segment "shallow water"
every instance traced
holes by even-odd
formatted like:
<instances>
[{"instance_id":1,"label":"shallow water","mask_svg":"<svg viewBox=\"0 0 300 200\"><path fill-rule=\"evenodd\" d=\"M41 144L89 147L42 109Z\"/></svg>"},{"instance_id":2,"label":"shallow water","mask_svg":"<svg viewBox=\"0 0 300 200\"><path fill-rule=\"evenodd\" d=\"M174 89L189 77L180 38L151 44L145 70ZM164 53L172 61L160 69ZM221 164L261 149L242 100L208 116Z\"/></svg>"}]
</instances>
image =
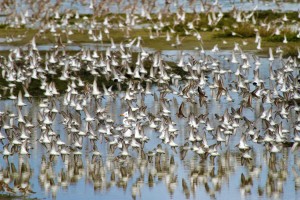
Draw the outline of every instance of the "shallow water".
<instances>
[{"instance_id":1,"label":"shallow water","mask_svg":"<svg viewBox=\"0 0 300 200\"><path fill-rule=\"evenodd\" d=\"M206 1L209 3L214 4L212 3L217 2L220 4L223 11L228 11L235 7L241 10L251 10L255 8L259 10L267 10L274 9L284 11L297 11L299 8L298 4L299 0L289 1L266 1L256 0L252 1L230 0L220 0L216 1ZM170 11L174 11L181 6L188 12L192 12L194 8L191 8L191 4L198 11L202 11L203 7L199 1L188 1L176 0L172 0L170 6ZM89 9L90 4L84 5L80 3L73 3L72 6L75 9L79 10L83 14L90 14L92 9ZM111 12L123 12L122 8L129 4L127 1L123 1L119 10L117 4L112 1L111 2L108 7ZM165 6L165 0L156 0L156 7L153 11L157 11ZM61 7L61 11L71 7L71 2L65 1ZM140 12L141 6L139 5L136 10L136 12ZM193 2L193 4L189 3Z\"/></svg>"},{"instance_id":2,"label":"shallow water","mask_svg":"<svg viewBox=\"0 0 300 200\"><path fill-rule=\"evenodd\" d=\"M181 103L185 103L184 113L188 114L192 112L197 116L207 112L212 126L216 128L220 124L216 118L216 114L222 116L226 111L231 112L231 108L238 109L243 98L239 92L228 91L233 101L228 102L223 95L219 102L209 88L205 86L204 90L209 101L207 108L186 101L186 99L173 93L165 95L168 100L167 107L171 112L170 116L178 133L175 142L180 146L173 150L168 144L164 144L159 137L161 133L147 125L147 121L143 121L145 134L149 139L142 149L135 149L129 148L129 157L120 157L121 149L112 150L103 134L98 132L104 124L92 122L92 129L100 139L95 142L97 147L101 153L101 158L92 159L91 142L86 136L83 141L82 156L76 156L72 153L64 158L63 156L51 157L48 152L49 146L40 142L42 127L39 123L40 99L33 97L32 102L26 101L27 106L22 107L22 114L30 119L35 126L31 129L30 146L30 157L15 154L7 159L0 156L0 187L4 181L16 191L18 186L24 187L28 184L34 193L27 197L42 199L136 199L300 199L300 158L299 149L292 153L290 147L283 146L279 153L270 153L266 144L262 143L256 143L247 138L247 142L252 149L251 151L252 160L242 159L242 153L237 146L242 135L247 131L243 126L244 122L240 121L240 126L230 138L226 146L223 142L218 149L219 156L200 156L190 150L186 152L180 150L188 140L189 132L186 118L178 118L176 114ZM95 116L96 100L106 110L106 119L111 118L115 127L122 124L124 117L119 115L128 110L128 104L122 100L125 92L116 92L116 98L106 97L97 100L90 98L87 107L91 115ZM299 9L298 2L293 3L266 1L245 2L220 0L223 11L232 9L233 5L241 9L253 9L257 4L259 9L280 9L284 11ZM221 69L233 71L224 75L224 84L227 88L235 78L234 74L241 63L240 53L236 52L238 64L230 63L232 51L223 51L216 53L206 50L205 54L218 61ZM263 136L266 128L259 119L263 108L269 108L273 105L254 99L252 109L244 108L243 116L252 121L257 121L256 128ZM198 61L204 59L205 55L198 50L178 51L160 51L164 61L171 61L178 62L180 56L184 54L184 63L188 64L188 59L192 56ZM57 113L52 124L51 128L67 145L72 146L73 138L63 121L62 113ZM80 124L78 129L85 131L86 117L83 111L77 111L72 107L63 105L63 94L54 101L58 110L71 113ZM282 119L279 115L273 114L274 121L288 130L287 139L292 141L296 119L299 114L290 108L289 113L289 119ZM261 64L259 74L259 78L264 81L264 86L270 90L275 84L270 79L268 58L260 58ZM147 107L146 114L151 113L158 117L161 107L160 102L152 95L147 95L144 102ZM79 46L71 45L66 47L66 51L78 51L82 48L102 51L107 49L110 44L99 45L87 43ZM0 100L0 112L19 114L14 100ZM79 10L81 14L91 13L88 4L84 5L70 1L64 1L61 11L71 7ZM254 61L252 53L246 53L251 65L250 70L245 70L246 77L250 82L250 91L254 91L253 78ZM209 146L217 143L210 132L204 131L205 125L201 123L197 129L201 136L205 133ZM161 144L165 154L152 158L148 156L156 147ZM182 4L186 11L191 11L187 1L181 1L177 4L173 3L170 8L173 12ZM272 65L272 70L278 70L282 66L282 62L274 52L276 58ZM36 47L41 51L50 51L53 45L40 45ZM160 91L157 86L152 86L151 91L159 97ZM12 50L13 46L0 46L0 51ZM211 72L207 72L208 83L213 83L213 77ZM110 8L111 12L118 12L116 5L111 3ZM295 78L299 73L299 67L290 73ZM174 91L180 91L181 83L177 86L171 85ZM17 117L12 117L13 125L17 127ZM142 96L138 96L138 101L133 105L140 105ZM201 5L197 0L196 9L201 11ZM161 7L165 2L161 0L156 4ZM118 130L113 130L114 135L120 134ZM151 53L156 53L151 49L144 49ZM3 125L0 132L5 135ZM7 38L0 38L1 43ZM0 152L4 145L0 144ZM8 143L5 138L4 144ZM275 86L279 91L280 87Z\"/></svg>"},{"instance_id":3,"label":"shallow water","mask_svg":"<svg viewBox=\"0 0 300 200\"><path fill-rule=\"evenodd\" d=\"M298 151L292 153L289 147L283 147L280 153L272 154L268 152L263 144L249 143L252 148L252 160L241 160L242 154L236 146L239 142L241 134L245 131L242 127L237 128L235 135L230 138L228 146L221 144L220 156L203 158L189 150L184 158L179 149L174 150L162 143L163 148L167 154L160 156L161 162L145 159L143 154L153 150L162 141L157 137L161 134L145 125L145 134L151 139L145 144L143 151L128 149L131 156L122 161L116 158L120 153L118 149L114 152L110 152L109 147L104 137L95 143L103 156L92 163L91 147L86 137L83 142L82 156L77 157L69 156L69 159L63 160L61 156L51 159L45 147L38 140L41 134L41 130L38 124L39 99L33 99L32 103L26 101L27 106L23 107L22 112L25 116L29 116L36 127L32 129L30 158L16 154L8 158L9 164L1 157L1 170L0 177L12 187L19 182L26 182L35 193L29 196L41 199L97 199L101 198L108 199L128 199L132 198L143 199L215 199L277 199L298 199L300 183L300 160ZM222 116L227 109L239 107L242 97L230 91L234 102L227 102L223 97L218 101L207 91L209 101L208 108L208 117L214 126L218 124L214 117L215 113ZM184 99L173 94L169 94L165 97L171 100L169 106L172 121L174 121L179 134L175 141L180 146L184 145L188 136L187 119L178 119L176 115L179 105ZM129 108L120 98L125 94L122 92L117 94L116 100L106 96L101 102L102 107L107 111L107 115L113 119L115 125L121 124L123 119L120 115ZM71 139L62 123L62 116L57 114L52 126L53 131L60 135L62 140L70 145ZM224 58L231 56L231 52L212 53L207 52L213 57L218 59L224 69L230 69L234 72L239 64L232 64ZM245 109L242 115L251 120L256 120L261 112L261 102L253 101L253 110ZM75 109L62 105L62 98L56 100L58 110L69 111L79 118L82 123L80 127L83 131L85 124L85 117L83 112L76 113ZM145 104L147 108L147 113L159 113L159 104L151 94L145 97ZM268 58L261 58L260 78L265 80L265 87L269 89ZM0 112L9 111L17 114L14 100L1 100L0 105ZM186 102L185 113L193 112L197 115L205 112L205 108ZM295 122L293 117L289 120L284 120L277 117L274 121L283 123L283 127L291 132ZM179 51L162 51L162 55L173 56L176 61ZM93 99L87 108L94 117L95 103ZM200 56L198 51L185 51L186 55L193 55L196 59ZM207 137L209 145L214 144L215 140L208 132ZM281 63L276 59L273 64L273 69L277 69ZM158 89L153 86L152 91L159 95ZM258 123L258 130L264 130L262 124ZM253 79L253 75L250 69L248 79ZM229 76L224 83L226 85L231 82ZM290 115L295 117L295 112L291 108ZM12 165L18 170L12 174ZM202 123L198 129L202 130L204 126Z\"/></svg>"}]
</instances>

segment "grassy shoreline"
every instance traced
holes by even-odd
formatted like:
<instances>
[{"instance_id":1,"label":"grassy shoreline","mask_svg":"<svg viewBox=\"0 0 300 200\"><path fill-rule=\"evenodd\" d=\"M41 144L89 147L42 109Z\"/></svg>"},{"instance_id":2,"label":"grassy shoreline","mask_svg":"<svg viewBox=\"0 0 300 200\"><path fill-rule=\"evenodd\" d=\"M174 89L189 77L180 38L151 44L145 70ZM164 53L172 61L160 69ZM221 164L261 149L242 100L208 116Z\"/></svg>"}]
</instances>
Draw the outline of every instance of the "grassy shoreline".
<instances>
[{"instance_id":1,"label":"grassy shoreline","mask_svg":"<svg viewBox=\"0 0 300 200\"><path fill-rule=\"evenodd\" d=\"M243 14L253 16L246 21L238 22L233 11L232 12L224 13L221 19L213 25L208 25L209 16L217 15L217 13L187 13L184 20L175 23L176 13L165 15L163 19L159 20L157 15L151 15L152 20L147 20L137 15L138 26L150 24L149 28L135 28L129 25L122 28L118 28L118 24L126 17L124 14L110 14L100 17L95 17L91 15L82 15L78 19L70 18L70 27L63 27L57 28L54 33L49 28L44 30L27 28L23 25L18 28L12 28L8 26L0 26L0 38L7 38L12 40L8 43L5 39L0 45L9 45L13 48L18 47L25 47L30 44L34 37L37 45L66 46L70 45L81 46L82 43L103 45L104 44L111 44L112 38L115 44L127 44L139 37L141 38L141 45L145 48L151 48L158 51L163 50L193 50L198 49L211 50L216 44L220 50L233 50L237 42L243 51L250 51L261 56L268 56L269 48L272 48L274 52L277 47L281 47L284 57L293 56L297 56L300 45L300 33L289 30L285 27L299 24L298 13L296 12L277 13L272 11L256 11L252 13L249 11ZM53 76L47 75L47 82L54 82L59 92L62 93L67 89L67 82L58 79L61 73L58 69L57 75ZM43 96L40 88L41 80L32 80L29 87L29 92L34 96ZM286 18L280 35L274 35L275 28L271 28L267 31L259 24L269 24L278 25L283 18ZM83 70L74 75L84 76L84 81L91 84L93 80L92 75ZM102 83L115 86L115 83L102 76L97 80L100 88ZM257 50L257 45L254 41L258 32L262 38L261 49ZM17 83L14 92L15 96L19 90L22 90L22 83ZM2 88L8 86L8 82L1 77L0 82ZM94 41L92 37L101 33L102 35L101 41ZM50 47L48 51L39 51L44 60L46 53L51 53ZM171 35L170 41L166 41L166 36L172 30L176 32ZM89 31L88 27L93 19L96 26ZM50 19L55 24L61 24L62 19ZM6 58L10 51L1 51L0 55ZM80 29L76 29L75 23L81 23L85 25ZM176 63L170 61L169 65L176 71ZM130 65L134 70L136 58L133 59ZM69 51L67 56L78 53L78 51L73 52ZM288 43L281 42L285 36L288 40ZM72 29L73 34L69 35L66 33ZM104 20L111 25L104 26ZM254 15L256 19L256 23L253 22ZM176 41L176 36L181 42ZM40 64L45 67L45 62ZM2 96L7 99L7 94ZM150 32L152 32L152 38L150 38ZM183 70L177 72L183 74ZM145 63L146 66L152 63ZM109 30L105 34L105 29ZM69 39L73 43L68 43ZM191 28L191 21L193 28Z\"/></svg>"},{"instance_id":2,"label":"grassy shoreline","mask_svg":"<svg viewBox=\"0 0 300 200\"><path fill-rule=\"evenodd\" d=\"M38 200L38 198L32 198L24 196L15 195L9 194L0 194L0 200Z\"/></svg>"},{"instance_id":3,"label":"grassy shoreline","mask_svg":"<svg viewBox=\"0 0 300 200\"><path fill-rule=\"evenodd\" d=\"M247 14L253 17L245 19L240 23L236 16L237 14L232 11L223 14L219 21L212 25L208 25L208 18L215 18L210 16L216 16L218 13L185 13L185 21L177 21L175 13L170 14L165 14L163 19L159 20L157 15L151 15L152 20L147 20L137 15L133 15L137 18L136 23L138 26L149 25L148 28L137 28L133 26L125 24L123 28L119 28L119 23L124 23L125 14L108 14L101 17L95 17L92 15L82 15L79 19L69 18L70 26L61 26L62 19L50 19L52 24L57 24L62 27L56 29L55 32L50 32L50 28L44 30L38 29L27 28L23 26L19 28L12 28L8 26L0 27L0 38L11 38L12 42L6 43L6 41L0 42L0 45L8 44L14 46L22 46L30 43L31 39L35 36L37 45L55 44L58 37L65 46L68 40L72 41L71 45L79 45L82 43L106 44L111 43L111 37L117 43L126 43L137 37L142 37L142 46L162 50L170 50L174 49L183 50L191 50L202 45L205 50L210 50L217 43L220 49L228 50L233 49L235 43L239 43L243 50L256 50L257 45L253 42L258 31L262 39L262 50L257 52L265 54L269 47L274 48L281 46L289 51L286 56L292 55L296 55L295 51L291 52L290 46L300 46L300 37L297 31L289 29L290 26L299 26L298 12L289 12L281 13L270 11L265 11L245 12L243 15ZM93 41L92 36L87 29L91 29L94 35L98 36L101 30L102 36L102 41ZM166 34L172 30L176 32L171 35L171 41L166 41ZM177 34L182 41L182 45L174 45ZM274 35L275 29L275 25L281 27L279 35ZM109 23L109 33L105 33L106 26L104 25L104 21ZM286 35L288 43L284 45L283 40ZM195 38L195 34L200 34L201 40ZM151 29L154 39L150 39L150 29ZM72 35L67 35L67 30L72 30ZM243 41L248 41L247 45L242 45ZM90 28L92 22L95 28ZM77 27L81 24L82 28ZM252 21L255 17L255 23Z\"/></svg>"}]
</instances>

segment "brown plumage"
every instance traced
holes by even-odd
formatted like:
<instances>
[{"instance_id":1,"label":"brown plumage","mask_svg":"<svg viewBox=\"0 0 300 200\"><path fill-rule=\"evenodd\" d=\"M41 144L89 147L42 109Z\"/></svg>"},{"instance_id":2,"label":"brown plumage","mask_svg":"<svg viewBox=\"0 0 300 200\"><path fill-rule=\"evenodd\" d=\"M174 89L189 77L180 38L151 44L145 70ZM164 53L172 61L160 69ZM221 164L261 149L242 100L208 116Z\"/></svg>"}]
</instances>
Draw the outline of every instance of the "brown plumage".
<instances>
[{"instance_id":1,"label":"brown plumage","mask_svg":"<svg viewBox=\"0 0 300 200\"><path fill-rule=\"evenodd\" d=\"M203 91L202 91L200 87L198 87L197 91L198 89L199 99L200 106L201 106L207 103L207 97Z\"/></svg>"},{"instance_id":2,"label":"brown plumage","mask_svg":"<svg viewBox=\"0 0 300 200\"><path fill-rule=\"evenodd\" d=\"M226 93L226 89L224 88L222 80L220 79L218 82L218 90L216 100L219 101L223 93L224 90Z\"/></svg>"},{"instance_id":3,"label":"brown plumage","mask_svg":"<svg viewBox=\"0 0 300 200\"><path fill-rule=\"evenodd\" d=\"M184 102L182 102L179 108L178 113L176 113L177 117L180 118L186 118L185 114L183 113L184 107Z\"/></svg>"}]
</instances>

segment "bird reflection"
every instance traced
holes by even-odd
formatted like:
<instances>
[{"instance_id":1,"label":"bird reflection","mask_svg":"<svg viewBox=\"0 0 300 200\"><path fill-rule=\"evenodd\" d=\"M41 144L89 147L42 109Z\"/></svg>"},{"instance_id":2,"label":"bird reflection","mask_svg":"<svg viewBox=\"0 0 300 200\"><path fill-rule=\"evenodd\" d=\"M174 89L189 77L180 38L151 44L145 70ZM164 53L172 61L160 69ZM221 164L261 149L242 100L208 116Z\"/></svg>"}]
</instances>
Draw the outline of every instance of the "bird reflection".
<instances>
[{"instance_id":1,"label":"bird reflection","mask_svg":"<svg viewBox=\"0 0 300 200\"><path fill-rule=\"evenodd\" d=\"M212 50L205 50L206 44L201 35L207 36L207 29L241 37L236 31L243 28L240 24L249 23L258 50L263 50L265 39L261 27L266 27L274 35L283 37L283 46L291 37L285 33L296 24L297 19L291 19L285 14L275 12L274 17L282 16L275 20L257 19L257 7L244 11L235 7L226 15L230 16L230 27L224 26L222 6L218 0L212 3L200 1L202 11L198 12L197 1L188 1L189 9L195 13L187 13L185 2L166 0L164 10L155 5L160 1L75 1L87 5L92 14L84 16L72 9L61 9L64 1L57 1L55 5L48 1L25 1L30 5L17 12L11 9L17 6L9 1L3 1L0 5L8 14L3 14L7 27L17 29L24 26L30 33L22 33L16 38L7 35L5 43L11 43L16 39L29 38L25 45L13 46L7 54L0 57L2 95L7 99L0 104L0 144L3 157L0 170L0 193L12 195L33 196L41 190L46 194L51 193L52 199L59 198L60 189L69 190L70 186L79 186L82 181L93 189L96 195L115 190L130 193L133 199L143 198L144 191L151 191L163 185L170 198L176 198L176 192L180 190L186 199L195 198L202 192L208 197L214 199L228 191L229 181L238 180L241 197L246 198L253 194L270 198L280 198L285 192L285 183L295 178L295 191L299 190L299 160L298 155L300 111L299 104L299 55L283 58L284 48L276 47L276 55L269 46L269 59L264 58L252 52L246 52L236 38L222 42L226 45L232 42L233 50L222 52L220 44L213 44ZM174 51L155 51L142 46L146 44L145 35L156 42L165 37L169 48L176 48L177 60L173 58ZM78 51L68 51L75 38L80 36L91 41L96 45L81 45ZM190 52L179 51L193 36L201 46ZM114 15L108 7L116 2L125 15ZM46 51L41 50L39 44L46 39L56 41ZM33 33L30 26L37 27L38 31ZM38 185L34 184L34 177L38 177ZM248 44L248 40L243 42L244 46ZM131 29L138 35L133 36ZM294 161L292 168L288 165ZM78 35L73 37L75 30ZM145 32L144 27L150 28Z\"/></svg>"},{"instance_id":2,"label":"bird reflection","mask_svg":"<svg viewBox=\"0 0 300 200\"><path fill-rule=\"evenodd\" d=\"M51 192L52 197L55 198L60 187L68 191L69 186L78 183L83 177L85 180L85 184L93 186L95 192L100 191L108 191L113 187L117 187L125 191L129 189L133 198L140 198L142 194L142 187L152 188L161 183L165 184L170 196L174 195L175 191L180 188L185 196L185 198L191 198L191 195L196 196L197 190L203 188L208 195L213 199L226 185L227 181L231 178L231 174L235 173L238 163L242 161L243 157L237 152L233 154L227 151L218 156L204 161L199 157L193 156L189 162L184 159L175 159L174 155L166 154L161 154L151 155L150 158L159 157L156 162L149 161L145 153L135 158L131 157L122 158L122 162L110 157L93 159L92 154L84 160L80 157L74 157L70 156L64 161L65 165L59 170L54 168L59 161L56 157L52 158L46 156L42 156L39 172L39 181L40 187L47 192ZM257 191L259 196L265 193L270 197L275 197L282 193L284 183L287 179L287 175L286 171L287 163L277 158L276 154L267 155L269 172L265 184L260 186L255 190L253 182L258 178L262 172L261 167L257 167L250 162L244 164L246 171L240 174L240 191L242 196L246 196ZM1 170L1 191L8 193L15 194L19 193L25 196L34 194L30 181L33 173L27 158L20 158L18 168L12 163L6 163L7 167ZM180 162L187 167L188 175L179 179L178 174L178 165ZM298 173L294 167L293 172L297 178Z\"/></svg>"},{"instance_id":3,"label":"bird reflection","mask_svg":"<svg viewBox=\"0 0 300 200\"><path fill-rule=\"evenodd\" d=\"M175 160L174 155L164 154L160 154L150 155L151 158L155 157L156 162L149 161L145 153L140 154L145 156L123 158L122 162L111 158L106 161L100 157L95 160L92 156L84 161L81 157L75 157L69 156L64 162L65 164L63 168L57 172L53 168L58 161L56 157L52 158L50 157L42 156L39 173L39 185L46 191L51 192L53 198L55 198L59 187L67 190L69 185L75 184L82 178L86 179L86 184L92 185L95 191L109 191L111 187L117 187L126 190L131 186L132 197L136 198L141 196L141 187L147 187L152 188L160 182L165 183L170 195L173 195L176 189L181 187L186 198L196 195L196 191L202 187L210 197L215 198L216 193L222 190L223 185L229 180L230 174L234 172L237 164L243 158L239 153L233 154L226 151L218 157L211 157L211 159L203 161L199 157L195 157L189 162L187 162L189 174L187 178L181 178L181 183L179 186L178 173L178 162L185 162L185 159ZM18 170L13 163L6 163L8 167L1 170L2 177L1 182L1 191L14 194L19 193L23 195L31 195L35 193L31 188L30 183L32 172L27 158L25 159L21 158L19 162L20 166ZM268 164L269 172L265 186L260 186L257 190L260 196L265 191L268 196L273 197L283 192L283 183L286 179L287 174L285 172L286 164L283 162L279 162L275 154L270 154L268 158ZM240 179L240 190L242 195L247 195L253 193L253 179L257 179L261 172L261 168L256 168L250 162L245 165L248 170L247 175L241 172ZM136 182L132 186L128 183L132 181ZM135 174L141 174L137 177L133 176ZM294 168L294 173L297 173ZM218 168L214 167L216 164Z\"/></svg>"}]
</instances>

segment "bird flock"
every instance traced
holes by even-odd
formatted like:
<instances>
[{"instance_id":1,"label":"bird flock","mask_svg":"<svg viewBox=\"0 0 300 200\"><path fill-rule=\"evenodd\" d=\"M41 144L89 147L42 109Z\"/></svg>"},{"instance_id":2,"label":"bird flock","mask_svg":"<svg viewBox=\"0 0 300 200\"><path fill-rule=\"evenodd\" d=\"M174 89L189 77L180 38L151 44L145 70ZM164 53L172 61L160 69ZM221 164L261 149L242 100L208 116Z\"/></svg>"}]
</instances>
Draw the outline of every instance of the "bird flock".
<instances>
[{"instance_id":1,"label":"bird flock","mask_svg":"<svg viewBox=\"0 0 300 200\"><path fill-rule=\"evenodd\" d=\"M35 153L41 151L41 157L39 180L42 188L47 191L51 190L54 198L59 187L66 188L84 176L93 184L95 190L108 189L115 185L125 189L135 173L139 172L140 176L131 186L132 198L141 197L141 188L146 183L151 188L163 179L171 195L178 185L178 162L190 162L190 180L181 177L182 191L186 198L197 193L197 188L203 186L208 194L213 198L221 189L221 185L230 179L230 171L237 167L230 160L237 160L250 168L250 175L241 174L241 194L250 193L254 178L259 176L262 167L252 166L261 150L267 154L270 177L265 187L267 195L281 195L285 173L285 165L276 166L277 156L286 152L297 155L300 141L300 98L299 55L283 58L283 51L279 45L277 48L267 47L269 57L262 57L242 49L246 44L235 43L230 51L221 51L217 44L211 49L206 49L200 33L193 28L196 19L188 24L190 30L185 30L185 35L193 34L200 46L192 51L175 51L175 56L166 51L157 51L143 46L143 38L139 36L128 39L131 29L142 19L152 20L151 11L146 9L144 4L141 15L127 14L123 24L120 20L116 28L112 23L114 17L105 17L98 31L99 23L85 19L83 23L74 22L77 29L87 30L87 37L94 42L103 42L104 37L109 38L109 44L101 44L102 52L96 48L83 47L77 52L65 50L72 42L68 37L74 31L69 24L68 20L72 12L67 12L63 18L57 10L51 17L49 11L44 18L61 19L61 24L54 20L38 21L44 26L30 40L26 45L12 47L8 53L0 57L1 78L5 84L1 85L3 98L8 98L11 103L10 107L0 107L0 137L3 159L8 167L1 169L0 184L0 191L11 194L31 195L35 193L30 183L32 175L29 163ZM50 32L57 40L49 50L41 51L36 41L46 32ZM164 37L174 49L180 46L186 41L171 27ZM15 15L13 20L7 22L14 28L28 23L44 13L40 12L30 18L28 13L21 14L21 21ZM159 32L164 25L161 21L149 29L149 38L154 41L162 37ZM115 43L114 38L109 36L113 29L123 30L127 39L120 43ZM246 15L241 11L236 11L237 22L254 18L255 9ZM209 12L208 17L209 26L219 23L223 16L221 12L216 17L214 12ZM185 11L179 6L173 24L185 21ZM57 174L52 165L60 161L65 165ZM256 32L257 49L261 49L261 36ZM19 158L19 170L13 162L15 158ZM262 195L265 191L258 186L258 194ZM217 2L209 7L220 9ZM281 27L277 27L275 34L279 36ZM90 7L95 8L94 1L90 1ZM66 35L66 41L62 40L61 33ZM214 168L214 163L218 163L219 169ZM18 38L26 37L26 33ZM32 92L39 95L33 97ZM287 43L286 35L283 42ZM166 5L172 4L166 0ZM79 18L77 11L75 19ZM286 15L282 20L287 21Z\"/></svg>"}]
</instances>

